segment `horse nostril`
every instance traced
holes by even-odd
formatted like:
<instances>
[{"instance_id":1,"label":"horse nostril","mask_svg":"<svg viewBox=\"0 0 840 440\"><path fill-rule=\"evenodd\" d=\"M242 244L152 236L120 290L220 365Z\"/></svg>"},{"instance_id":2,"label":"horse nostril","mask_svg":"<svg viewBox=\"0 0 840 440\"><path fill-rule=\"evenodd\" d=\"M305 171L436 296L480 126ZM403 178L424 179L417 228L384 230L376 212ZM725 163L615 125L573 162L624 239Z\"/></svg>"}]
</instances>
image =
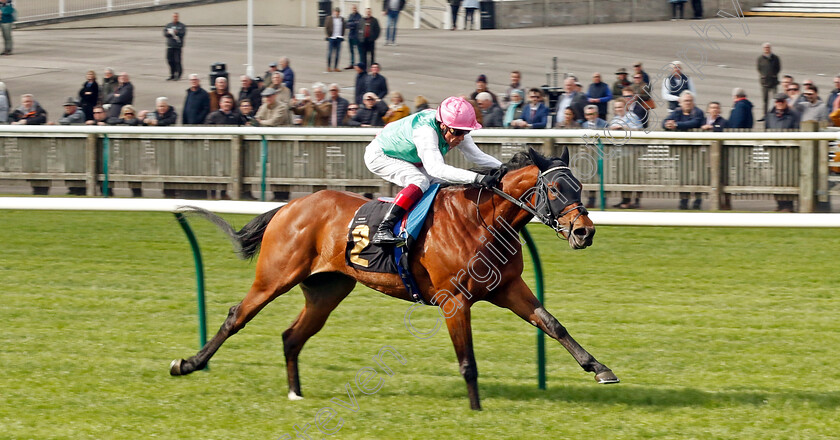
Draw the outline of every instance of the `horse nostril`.
<instances>
[{"instance_id":1,"label":"horse nostril","mask_svg":"<svg viewBox=\"0 0 840 440\"><path fill-rule=\"evenodd\" d=\"M577 236L579 238L585 238L589 235L589 231L585 228L578 228L573 230L573 234Z\"/></svg>"}]
</instances>

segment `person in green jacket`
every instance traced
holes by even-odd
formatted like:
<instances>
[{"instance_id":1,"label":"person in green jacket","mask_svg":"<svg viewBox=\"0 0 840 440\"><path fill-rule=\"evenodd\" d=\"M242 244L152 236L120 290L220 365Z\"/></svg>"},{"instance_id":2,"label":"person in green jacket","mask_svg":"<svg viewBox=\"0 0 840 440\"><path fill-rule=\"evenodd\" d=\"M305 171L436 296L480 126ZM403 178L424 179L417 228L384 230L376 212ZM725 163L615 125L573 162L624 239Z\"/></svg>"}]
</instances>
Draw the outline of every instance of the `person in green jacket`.
<instances>
[{"instance_id":1,"label":"person in green jacket","mask_svg":"<svg viewBox=\"0 0 840 440\"><path fill-rule=\"evenodd\" d=\"M13 24L16 19L16 11L13 6L11 0L0 0L0 28L2 31L4 42L4 50L1 55L11 55L13 46L12 35L12 28Z\"/></svg>"}]
</instances>

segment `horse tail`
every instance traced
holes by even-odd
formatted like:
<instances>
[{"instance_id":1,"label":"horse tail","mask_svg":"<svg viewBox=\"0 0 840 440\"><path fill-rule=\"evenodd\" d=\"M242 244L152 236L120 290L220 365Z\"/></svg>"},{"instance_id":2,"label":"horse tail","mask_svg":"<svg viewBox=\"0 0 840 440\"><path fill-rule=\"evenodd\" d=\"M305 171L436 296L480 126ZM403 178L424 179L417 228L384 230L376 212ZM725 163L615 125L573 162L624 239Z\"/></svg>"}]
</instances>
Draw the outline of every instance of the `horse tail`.
<instances>
[{"instance_id":1,"label":"horse tail","mask_svg":"<svg viewBox=\"0 0 840 440\"><path fill-rule=\"evenodd\" d=\"M224 219L212 212L202 208L194 206L185 206L184 208L190 213L199 215L213 223L217 226L230 238L235 250L241 259L249 259L254 257L259 251L262 238L267 227L271 220L282 206L262 214L254 218L241 229L237 232L234 227Z\"/></svg>"}]
</instances>

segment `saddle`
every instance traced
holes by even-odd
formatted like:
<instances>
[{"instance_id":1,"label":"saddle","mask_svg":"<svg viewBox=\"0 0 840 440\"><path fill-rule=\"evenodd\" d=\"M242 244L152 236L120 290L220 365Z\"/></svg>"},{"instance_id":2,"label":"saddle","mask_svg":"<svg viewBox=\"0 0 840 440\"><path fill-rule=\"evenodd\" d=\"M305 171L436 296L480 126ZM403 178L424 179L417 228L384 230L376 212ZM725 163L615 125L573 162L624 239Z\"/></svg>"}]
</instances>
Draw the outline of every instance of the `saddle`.
<instances>
[{"instance_id":1,"label":"saddle","mask_svg":"<svg viewBox=\"0 0 840 440\"><path fill-rule=\"evenodd\" d=\"M372 244L369 240L371 235L383 219L391 203L391 199L381 199L373 200L361 206L354 215L350 223L345 253L346 264L356 269L371 272L398 274L414 300L426 304L421 295L415 281L408 268L409 252L413 244L419 237L424 224L440 185L433 183L420 199L395 226L394 233L406 239L406 246L379 246Z\"/></svg>"}]
</instances>

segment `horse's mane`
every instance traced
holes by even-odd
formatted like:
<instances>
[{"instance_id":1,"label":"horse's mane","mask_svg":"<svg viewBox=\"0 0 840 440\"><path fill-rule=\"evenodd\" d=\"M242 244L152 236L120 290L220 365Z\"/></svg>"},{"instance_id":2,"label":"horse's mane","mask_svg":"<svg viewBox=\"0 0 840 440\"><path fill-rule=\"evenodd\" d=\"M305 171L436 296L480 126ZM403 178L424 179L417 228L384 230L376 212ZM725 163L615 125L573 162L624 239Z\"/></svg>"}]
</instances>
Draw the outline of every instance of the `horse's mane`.
<instances>
[{"instance_id":1,"label":"horse's mane","mask_svg":"<svg viewBox=\"0 0 840 440\"><path fill-rule=\"evenodd\" d=\"M523 168L535 164L527 152L516 152L508 162L502 164L501 167L505 167L509 171ZM481 174L488 174L498 169L493 167L473 167L468 170ZM455 187L468 187L473 185L471 184L456 184L442 183L440 188Z\"/></svg>"}]
</instances>

